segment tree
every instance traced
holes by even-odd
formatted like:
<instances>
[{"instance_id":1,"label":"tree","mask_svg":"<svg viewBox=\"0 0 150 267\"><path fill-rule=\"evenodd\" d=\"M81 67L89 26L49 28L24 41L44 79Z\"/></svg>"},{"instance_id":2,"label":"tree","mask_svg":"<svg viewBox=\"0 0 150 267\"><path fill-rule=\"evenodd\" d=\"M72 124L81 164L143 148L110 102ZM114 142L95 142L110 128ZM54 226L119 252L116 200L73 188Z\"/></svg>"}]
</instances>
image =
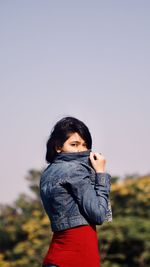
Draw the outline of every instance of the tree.
<instances>
[{"instance_id":1,"label":"tree","mask_svg":"<svg viewBox=\"0 0 150 267\"><path fill-rule=\"evenodd\" d=\"M102 226L98 228L99 241L99 245L101 253L103 267L117 267L121 266L142 267L146 267L150 266L150 256L149 252L150 246L150 204L150 176L143 177L139 177L136 179L127 179L118 182L112 185L112 206L114 217L112 223L106 223Z\"/></svg>"},{"instance_id":2,"label":"tree","mask_svg":"<svg viewBox=\"0 0 150 267\"><path fill-rule=\"evenodd\" d=\"M1 237L0 246L0 266L7 267L23 267L32 266L36 267L40 266L44 255L48 247L49 242L51 238L51 233L48 219L42 207L41 201L40 201L38 185L41 172L34 170L30 170L27 179L29 182L29 187L33 193L33 197L29 197L28 195L22 194L19 196L12 206L1 206L1 218L0 233Z\"/></svg>"}]
</instances>

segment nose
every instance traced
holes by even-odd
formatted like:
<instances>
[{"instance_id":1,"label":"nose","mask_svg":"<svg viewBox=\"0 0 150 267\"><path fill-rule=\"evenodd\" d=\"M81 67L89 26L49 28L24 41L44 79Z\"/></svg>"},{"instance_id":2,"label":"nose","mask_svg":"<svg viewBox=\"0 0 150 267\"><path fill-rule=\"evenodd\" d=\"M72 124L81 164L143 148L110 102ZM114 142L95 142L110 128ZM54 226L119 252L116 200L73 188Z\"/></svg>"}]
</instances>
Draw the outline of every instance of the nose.
<instances>
[{"instance_id":1,"label":"nose","mask_svg":"<svg viewBox=\"0 0 150 267\"><path fill-rule=\"evenodd\" d=\"M78 152L81 152L86 150L87 149L83 146L81 144L78 148Z\"/></svg>"}]
</instances>

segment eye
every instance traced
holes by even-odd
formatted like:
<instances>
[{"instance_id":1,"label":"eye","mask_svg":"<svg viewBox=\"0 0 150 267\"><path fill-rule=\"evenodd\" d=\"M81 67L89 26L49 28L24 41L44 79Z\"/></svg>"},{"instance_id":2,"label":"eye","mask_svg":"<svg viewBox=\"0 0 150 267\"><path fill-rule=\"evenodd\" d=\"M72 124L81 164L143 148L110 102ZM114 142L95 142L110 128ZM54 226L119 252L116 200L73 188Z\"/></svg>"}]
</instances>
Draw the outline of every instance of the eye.
<instances>
[{"instance_id":1,"label":"eye","mask_svg":"<svg viewBox=\"0 0 150 267\"><path fill-rule=\"evenodd\" d=\"M76 143L72 143L71 146L77 146L77 144Z\"/></svg>"}]
</instances>

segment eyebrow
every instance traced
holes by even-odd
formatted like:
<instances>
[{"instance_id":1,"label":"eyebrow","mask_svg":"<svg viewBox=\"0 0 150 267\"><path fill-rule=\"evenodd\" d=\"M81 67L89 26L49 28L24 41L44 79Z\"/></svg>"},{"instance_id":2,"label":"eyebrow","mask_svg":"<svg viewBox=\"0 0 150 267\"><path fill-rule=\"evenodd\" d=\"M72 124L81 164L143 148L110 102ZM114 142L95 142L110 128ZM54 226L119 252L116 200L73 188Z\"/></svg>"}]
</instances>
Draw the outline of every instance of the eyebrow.
<instances>
[{"instance_id":1,"label":"eyebrow","mask_svg":"<svg viewBox=\"0 0 150 267\"><path fill-rule=\"evenodd\" d=\"M78 143L78 144L82 142L75 140L70 142L73 143ZM84 144L86 144L85 140L83 143Z\"/></svg>"}]
</instances>

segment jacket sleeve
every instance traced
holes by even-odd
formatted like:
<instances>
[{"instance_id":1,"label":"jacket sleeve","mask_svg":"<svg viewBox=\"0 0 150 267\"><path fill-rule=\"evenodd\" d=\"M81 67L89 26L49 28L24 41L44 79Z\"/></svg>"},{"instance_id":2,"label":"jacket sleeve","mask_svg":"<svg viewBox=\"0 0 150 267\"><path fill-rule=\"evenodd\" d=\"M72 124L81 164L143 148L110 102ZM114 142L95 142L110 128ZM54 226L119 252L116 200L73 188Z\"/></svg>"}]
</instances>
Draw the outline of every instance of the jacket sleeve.
<instances>
[{"instance_id":1,"label":"jacket sleeve","mask_svg":"<svg viewBox=\"0 0 150 267\"><path fill-rule=\"evenodd\" d=\"M96 176L94 189L91 184L89 171L88 173L87 171L79 167L69 171L69 174L67 179L67 183L74 197L77 202L80 209L83 215L87 218L89 222L96 224L101 224L105 221L106 215L108 208L108 204L110 188L110 180L111 176L107 173L97 173Z\"/></svg>"}]
</instances>

